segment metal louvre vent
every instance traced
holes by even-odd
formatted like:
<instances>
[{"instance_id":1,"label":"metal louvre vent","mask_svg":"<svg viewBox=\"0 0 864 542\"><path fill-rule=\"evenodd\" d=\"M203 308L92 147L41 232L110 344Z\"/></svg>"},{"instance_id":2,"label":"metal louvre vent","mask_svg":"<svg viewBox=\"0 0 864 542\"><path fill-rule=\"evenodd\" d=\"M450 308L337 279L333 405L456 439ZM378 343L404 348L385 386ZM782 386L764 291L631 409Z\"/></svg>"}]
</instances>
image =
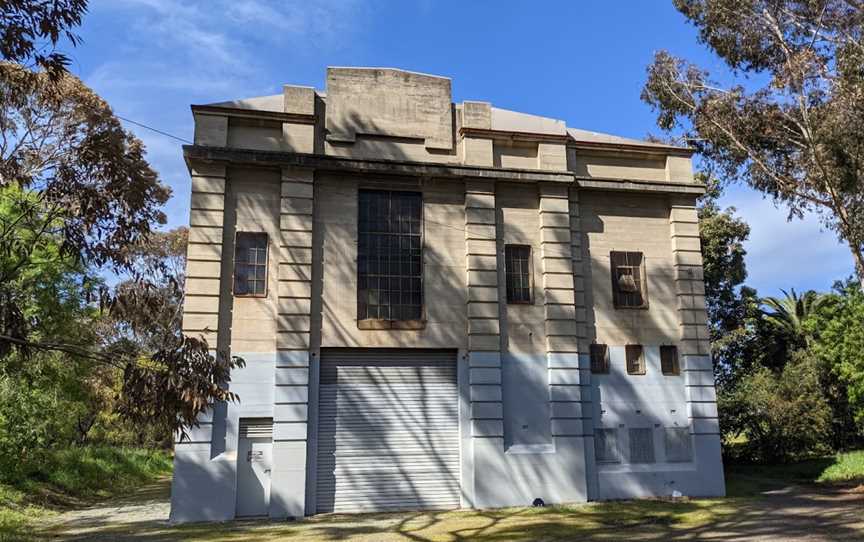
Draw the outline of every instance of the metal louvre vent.
<instances>
[{"instance_id":1,"label":"metal louvre vent","mask_svg":"<svg viewBox=\"0 0 864 542\"><path fill-rule=\"evenodd\" d=\"M629 434L630 463L654 463L655 459L653 437L653 428L630 428Z\"/></svg>"},{"instance_id":2,"label":"metal louvre vent","mask_svg":"<svg viewBox=\"0 0 864 542\"><path fill-rule=\"evenodd\" d=\"M272 429L273 423L272 418L240 418L239 433L240 438L272 438Z\"/></svg>"},{"instance_id":3,"label":"metal louvre vent","mask_svg":"<svg viewBox=\"0 0 864 542\"><path fill-rule=\"evenodd\" d=\"M317 487L317 513L390 510L457 508L460 504L460 456L455 353L451 351L379 349L323 349L321 355L319 401Z\"/></svg>"},{"instance_id":4,"label":"metal louvre vent","mask_svg":"<svg viewBox=\"0 0 864 542\"><path fill-rule=\"evenodd\" d=\"M689 427L670 427L665 429L665 453L667 462L688 462L692 460L692 447Z\"/></svg>"},{"instance_id":5,"label":"metal louvre vent","mask_svg":"<svg viewBox=\"0 0 864 542\"><path fill-rule=\"evenodd\" d=\"M613 428L599 428L595 430L594 440L595 444L595 457L597 462L615 463L620 462L620 455L618 450L617 435L617 429Z\"/></svg>"}]
</instances>

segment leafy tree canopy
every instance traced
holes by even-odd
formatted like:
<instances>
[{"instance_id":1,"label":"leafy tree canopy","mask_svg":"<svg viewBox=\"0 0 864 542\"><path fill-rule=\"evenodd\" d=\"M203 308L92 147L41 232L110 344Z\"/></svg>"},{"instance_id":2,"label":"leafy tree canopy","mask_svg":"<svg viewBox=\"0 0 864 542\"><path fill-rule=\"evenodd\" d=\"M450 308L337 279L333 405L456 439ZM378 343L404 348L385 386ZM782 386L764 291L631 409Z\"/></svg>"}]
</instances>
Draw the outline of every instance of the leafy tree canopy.
<instances>
[{"instance_id":1,"label":"leafy tree canopy","mask_svg":"<svg viewBox=\"0 0 864 542\"><path fill-rule=\"evenodd\" d=\"M0 3L0 57L26 66L32 63L55 77L62 75L69 61L66 55L56 50L59 41L64 37L74 46L80 42L80 38L71 30L80 25L87 8L88 0L5 0Z\"/></svg>"},{"instance_id":2,"label":"leafy tree canopy","mask_svg":"<svg viewBox=\"0 0 864 542\"><path fill-rule=\"evenodd\" d=\"M243 360L213 355L206 342L179 333L179 309L182 298L182 276L171 272L171 261L177 262L177 242L166 241L160 249L155 243L167 239L154 233L166 220L161 208L171 194L147 163L143 143L123 128L107 103L65 70L67 58L55 49L64 36L73 47L79 41L73 32L86 11L86 0L15 0L0 3L0 193L4 197L0 217L0 363L11 369L13 359L30 359L34 354L61 353L70 361L101 364L123 374L116 408L129 421L147 423L158 420L178 429L197 424L197 416L215 402L237 399L225 386L231 370ZM63 314L35 298L25 279L37 270L46 254L78 270L81 282L74 292L88 309L111 315L98 333L72 334L49 325ZM91 276L93 271L106 269L126 278L113 292Z\"/></svg>"},{"instance_id":3,"label":"leafy tree canopy","mask_svg":"<svg viewBox=\"0 0 864 542\"><path fill-rule=\"evenodd\" d=\"M809 349L829 367L848 389L848 399L858 422L864 430L864 323L864 293L857 283L850 281L835 285L834 292L827 294L817 310L812 312L804 323L805 328L814 338Z\"/></svg>"},{"instance_id":4,"label":"leafy tree canopy","mask_svg":"<svg viewBox=\"0 0 864 542\"><path fill-rule=\"evenodd\" d=\"M849 246L860 282L864 283L864 10L858 0L674 0L675 5L698 30L700 39L726 63L732 84L724 86L715 81L709 72L663 51L656 53L641 98L656 110L658 125L666 131L678 135L699 152L711 173L727 181L739 180L785 204L792 218L816 210L825 224Z\"/></svg>"}]
</instances>

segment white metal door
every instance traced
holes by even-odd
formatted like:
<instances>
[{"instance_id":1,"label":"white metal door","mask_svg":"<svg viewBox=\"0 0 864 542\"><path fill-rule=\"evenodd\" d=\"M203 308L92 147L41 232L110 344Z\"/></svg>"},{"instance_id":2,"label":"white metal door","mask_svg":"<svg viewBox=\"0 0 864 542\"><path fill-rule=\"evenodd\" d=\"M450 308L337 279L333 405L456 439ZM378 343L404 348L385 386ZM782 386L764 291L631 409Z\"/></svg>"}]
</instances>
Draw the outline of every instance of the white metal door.
<instances>
[{"instance_id":1,"label":"white metal door","mask_svg":"<svg viewBox=\"0 0 864 542\"><path fill-rule=\"evenodd\" d=\"M257 516L266 516L269 512L270 486L272 463L272 419L256 419L241 419L240 436L238 445L237 468L237 489L236 516L240 517Z\"/></svg>"},{"instance_id":2,"label":"white metal door","mask_svg":"<svg viewBox=\"0 0 864 542\"><path fill-rule=\"evenodd\" d=\"M316 501L318 513L333 512L458 508L460 504L460 464L456 356L454 351L410 349L326 349L322 351L320 373Z\"/></svg>"}]
</instances>

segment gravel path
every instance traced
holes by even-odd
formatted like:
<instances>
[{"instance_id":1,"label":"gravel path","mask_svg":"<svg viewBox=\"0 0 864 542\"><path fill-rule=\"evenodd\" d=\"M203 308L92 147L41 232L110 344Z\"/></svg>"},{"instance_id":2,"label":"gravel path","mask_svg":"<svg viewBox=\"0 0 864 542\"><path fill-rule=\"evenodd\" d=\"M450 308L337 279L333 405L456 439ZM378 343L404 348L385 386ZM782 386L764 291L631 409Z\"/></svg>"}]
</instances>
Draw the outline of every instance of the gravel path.
<instances>
[{"instance_id":1,"label":"gravel path","mask_svg":"<svg viewBox=\"0 0 864 542\"><path fill-rule=\"evenodd\" d=\"M487 539L502 540L535 540L535 534L544 540L567 540L555 534L541 535L539 531L524 532L518 528L520 522L516 517L510 537L502 531L466 530L447 524L452 521L446 513L417 513L330 517L322 516L296 523L236 522L217 524L201 524L179 528L168 526L170 480L165 479L111 503L63 513L54 518L43 533L47 540L151 541L174 540L253 540L266 541L287 539L318 540L472 540ZM864 540L864 488L819 488L800 486L766 493L759 499L734 500L735 513L697 528L671 528L661 525L613 526L578 535L579 539L630 540L721 540L743 541L766 540L799 541ZM434 531L421 532L393 527L424 520L438 524Z\"/></svg>"},{"instance_id":2,"label":"gravel path","mask_svg":"<svg viewBox=\"0 0 864 542\"><path fill-rule=\"evenodd\" d=\"M167 519L170 511L170 476L146 486L126 496L85 508L64 512L53 518L46 527L46 538L62 540L116 540L112 534L116 530L140 529L143 533L156 529L160 530L168 527Z\"/></svg>"}]
</instances>

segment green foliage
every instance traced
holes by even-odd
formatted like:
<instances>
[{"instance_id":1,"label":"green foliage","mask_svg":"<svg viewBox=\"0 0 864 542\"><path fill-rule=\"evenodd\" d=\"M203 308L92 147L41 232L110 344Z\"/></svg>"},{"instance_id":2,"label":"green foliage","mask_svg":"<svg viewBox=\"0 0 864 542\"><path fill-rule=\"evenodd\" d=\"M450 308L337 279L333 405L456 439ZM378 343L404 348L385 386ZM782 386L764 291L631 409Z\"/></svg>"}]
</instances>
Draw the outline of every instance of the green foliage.
<instances>
[{"instance_id":1,"label":"green foliage","mask_svg":"<svg viewBox=\"0 0 864 542\"><path fill-rule=\"evenodd\" d=\"M37 539L33 533L35 523L52 515L55 505L81 504L96 499L122 495L171 472L172 460L168 452L160 450L113 447L94 447L84 446L52 451L44 454L39 468L25 476L19 476L9 479L0 479L0 541ZM6 477L6 472L0 471Z\"/></svg>"},{"instance_id":2,"label":"green foliage","mask_svg":"<svg viewBox=\"0 0 864 542\"><path fill-rule=\"evenodd\" d=\"M731 463L726 466L727 496L751 496L766 491L776 490L795 484L822 484L826 485L856 483L864 483L864 449L814 458L788 464L765 464Z\"/></svg>"},{"instance_id":3,"label":"green foliage","mask_svg":"<svg viewBox=\"0 0 864 542\"><path fill-rule=\"evenodd\" d=\"M807 332L805 328L805 323L808 318L819 309L825 298L813 290L809 290L800 296L791 288L791 293L783 290L784 298L769 297L762 299L763 303L769 310L764 312L766 320L779 329L799 348L806 346L807 342Z\"/></svg>"},{"instance_id":4,"label":"green foliage","mask_svg":"<svg viewBox=\"0 0 864 542\"><path fill-rule=\"evenodd\" d=\"M29 503L25 491L0 483L0 542L12 541L19 542L37 539L33 533L33 525L37 522L51 516L52 512L40 506Z\"/></svg>"},{"instance_id":5,"label":"green foliage","mask_svg":"<svg viewBox=\"0 0 864 542\"><path fill-rule=\"evenodd\" d=\"M725 436L743 435L747 438L742 448L746 457L768 462L786 462L828 451L827 440L830 428L831 412L820 386L818 369L814 361L800 351L780 372L774 372L764 367L757 368L739 380L734 388L723 390L718 398L721 426Z\"/></svg>"},{"instance_id":6,"label":"green foliage","mask_svg":"<svg viewBox=\"0 0 864 542\"><path fill-rule=\"evenodd\" d=\"M864 483L864 450L858 450L837 454L835 462L823 470L816 478L816 482L823 483L854 482L859 482Z\"/></svg>"},{"instance_id":7,"label":"green foliage","mask_svg":"<svg viewBox=\"0 0 864 542\"><path fill-rule=\"evenodd\" d=\"M858 424L859 435L864 434L864 323L864 293L856 282L850 281L836 285L833 293L826 295L823 304L805 321L805 328L813 338L810 349L814 356L821 361L833 379L838 379L847 394L848 406Z\"/></svg>"},{"instance_id":8,"label":"green foliage","mask_svg":"<svg viewBox=\"0 0 864 542\"><path fill-rule=\"evenodd\" d=\"M141 484L171 472L172 458L168 452L161 450L98 446L69 448L58 450L49 454L47 462L34 480L46 483L68 496L88 498L118 494L139 487Z\"/></svg>"},{"instance_id":9,"label":"green foliage","mask_svg":"<svg viewBox=\"0 0 864 542\"><path fill-rule=\"evenodd\" d=\"M742 244L749 238L750 228L745 221L735 215L735 208L721 209L718 203L720 189L716 182L702 174L701 178L709 187L708 193L700 199L698 211L707 306L713 336L718 337L736 328L738 324L740 305L739 286L746 280L747 273L744 259L746 252Z\"/></svg>"}]
</instances>

